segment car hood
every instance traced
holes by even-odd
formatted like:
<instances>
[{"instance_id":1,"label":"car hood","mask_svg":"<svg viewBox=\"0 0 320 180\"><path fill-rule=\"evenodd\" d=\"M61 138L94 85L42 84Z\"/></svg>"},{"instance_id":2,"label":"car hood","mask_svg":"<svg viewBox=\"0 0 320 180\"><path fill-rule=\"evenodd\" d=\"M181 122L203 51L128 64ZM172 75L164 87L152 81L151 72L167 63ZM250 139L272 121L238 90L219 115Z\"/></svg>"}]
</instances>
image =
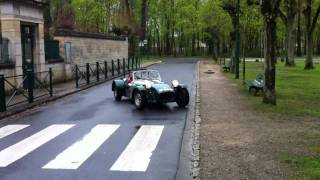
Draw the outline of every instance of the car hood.
<instances>
[{"instance_id":1,"label":"car hood","mask_svg":"<svg viewBox=\"0 0 320 180\"><path fill-rule=\"evenodd\" d=\"M173 91L172 87L167 84L163 83L162 84L156 83L151 86L159 93L171 91Z\"/></svg>"},{"instance_id":2,"label":"car hood","mask_svg":"<svg viewBox=\"0 0 320 180\"><path fill-rule=\"evenodd\" d=\"M135 83L140 85L144 85L148 82L150 82L152 84L152 88L156 90L159 93L164 92L173 91L172 87L169 85L163 82L159 81L155 81L143 80L138 80L140 81L136 81Z\"/></svg>"}]
</instances>

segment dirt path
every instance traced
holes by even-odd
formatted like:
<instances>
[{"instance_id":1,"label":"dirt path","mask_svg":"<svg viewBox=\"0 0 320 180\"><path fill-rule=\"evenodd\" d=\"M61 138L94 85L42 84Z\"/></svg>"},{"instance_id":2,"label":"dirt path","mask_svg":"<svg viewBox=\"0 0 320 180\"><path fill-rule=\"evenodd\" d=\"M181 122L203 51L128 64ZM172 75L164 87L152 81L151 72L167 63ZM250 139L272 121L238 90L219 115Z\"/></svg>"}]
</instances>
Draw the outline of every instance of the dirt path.
<instances>
[{"instance_id":1,"label":"dirt path","mask_svg":"<svg viewBox=\"0 0 320 180\"><path fill-rule=\"evenodd\" d=\"M238 87L223 75L219 66L214 65L203 62L200 66L200 83L201 105L201 119L202 117L200 142L201 142L200 162L201 170L200 174L202 180L224 179L292 179L292 172L288 171L287 164L281 160L281 154L288 153L308 153L307 148L307 143L303 137L304 133L315 131L314 124L307 121L302 122L288 117L277 116L273 114L254 111L246 101L246 95L240 92ZM209 69L216 73L208 74Z\"/></svg>"}]
</instances>

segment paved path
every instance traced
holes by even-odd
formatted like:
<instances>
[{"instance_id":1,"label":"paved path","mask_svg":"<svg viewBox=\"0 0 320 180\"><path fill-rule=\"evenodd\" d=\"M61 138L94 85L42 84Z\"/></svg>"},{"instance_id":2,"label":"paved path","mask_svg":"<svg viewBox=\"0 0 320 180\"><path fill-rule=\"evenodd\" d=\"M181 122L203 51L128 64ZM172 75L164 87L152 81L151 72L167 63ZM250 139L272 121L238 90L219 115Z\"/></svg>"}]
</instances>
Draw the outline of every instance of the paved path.
<instances>
[{"instance_id":1,"label":"paved path","mask_svg":"<svg viewBox=\"0 0 320 180\"><path fill-rule=\"evenodd\" d=\"M205 180L218 179L224 180L245 179L269 179L271 180L288 178L285 170L282 166L277 158L280 149L286 149L282 146L290 139L290 135L298 129L298 124L284 123L279 121L269 114L265 113L260 113L252 109L245 94L240 92L238 85L234 83L223 75L219 66L208 63L201 63L200 70L201 120L201 130L200 141L201 145L200 154L200 159L201 179ZM211 71L216 73L207 73Z\"/></svg>"},{"instance_id":2,"label":"paved path","mask_svg":"<svg viewBox=\"0 0 320 180\"><path fill-rule=\"evenodd\" d=\"M180 149L187 109L178 109L175 103L149 108L142 112L136 110L134 106L127 100L120 102L114 102L111 90L111 83L109 82L63 99L24 113L19 116L5 119L0 121L0 180L44 180L48 179L67 180L75 179L92 180L96 179L121 180L174 180L178 164ZM165 82L169 83L173 79L177 79L192 88L195 71L195 61L187 61L172 60L150 67L160 71Z\"/></svg>"}]
</instances>

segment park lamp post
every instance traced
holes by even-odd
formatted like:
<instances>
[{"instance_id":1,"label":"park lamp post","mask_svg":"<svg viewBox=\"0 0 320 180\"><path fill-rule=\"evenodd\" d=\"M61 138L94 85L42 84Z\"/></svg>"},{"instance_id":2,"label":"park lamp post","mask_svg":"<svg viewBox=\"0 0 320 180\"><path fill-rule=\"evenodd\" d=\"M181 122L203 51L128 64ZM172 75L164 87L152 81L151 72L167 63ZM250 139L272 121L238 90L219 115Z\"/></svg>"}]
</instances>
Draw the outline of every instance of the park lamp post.
<instances>
[{"instance_id":1,"label":"park lamp post","mask_svg":"<svg viewBox=\"0 0 320 180\"><path fill-rule=\"evenodd\" d=\"M240 61L240 0L235 0L236 2L236 31L235 29L236 37L236 46L235 55L235 59L236 63L235 61L236 66L234 67L236 68L235 73L235 78L238 79L239 79L239 75L240 71L239 72L240 66L239 67Z\"/></svg>"}]
</instances>

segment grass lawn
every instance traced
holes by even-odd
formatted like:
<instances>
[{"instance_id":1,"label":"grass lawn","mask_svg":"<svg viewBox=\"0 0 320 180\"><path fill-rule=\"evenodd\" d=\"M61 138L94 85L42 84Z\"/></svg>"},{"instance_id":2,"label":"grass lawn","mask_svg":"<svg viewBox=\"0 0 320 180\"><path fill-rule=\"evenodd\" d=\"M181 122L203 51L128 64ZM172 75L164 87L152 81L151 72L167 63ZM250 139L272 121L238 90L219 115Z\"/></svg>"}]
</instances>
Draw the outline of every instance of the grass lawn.
<instances>
[{"instance_id":1,"label":"grass lawn","mask_svg":"<svg viewBox=\"0 0 320 180\"><path fill-rule=\"evenodd\" d=\"M143 58L141 62L141 64L152 63L160 62L162 60L155 58L151 58L149 59Z\"/></svg>"},{"instance_id":2,"label":"grass lawn","mask_svg":"<svg viewBox=\"0 0 320 180\"><path fill-rule=\"evenodd\" d=\"M250 96L249 99L251 102L255 104L255 108L262 111L275 112L297 116L310 116L320 118L320 65L318 64L315 65L316 69L312 70L303 70L304 65L303 62L298 62L296 67L285 67L283 63L279 63L277 66L276 84L277 102L277 106L264 105L261 103L262 99L258 97ZM251 80L255 79L256 75L263 72L263 62L246 62L246 79ZM227 76L233 78L235 74L228 73ZM244 92L248 92L247 88L243 86L242 91ZM242 79L238 81L241 84ZM242 77L242 71L241 74L241 79Z\"/></svg>"},{"instance_id":3,"label":"grass lawn","mask_svg":"<svg viewBox=\"0 0 320 180\"><path fill-rule=\"evenodd\" d=\"M266 105L262 104L262 97L248 96L248 100L252 103L254 108L259 111L268 112L272 112L281 115L292 117L295 119L295 117L301 117L298 119L320 119L320 64L315 65L316 69L312 70L303 70L304 65L302 61L298 61L296 67L285 67L283 63L279 63L277 66L276 85L277 101L277 106ZM313 155L306 156L304 155L288 155L284 158L283 156L281 159L288 163L294 172L297 172L297 179L320 179L320 143L311 144L309 148ZM251 80L255 79L256 75L263 72L263 62L246 62L246 74L247 80ZM234 79L234 74L226 73L226 74L230 79ZM242 86L241 91L248 94L248 89ZM242 79L240 80L233 80L241 85ZM304 137L307 138L320 139L320 137ZM242 77L242 71L241 73L241 79Z\"/></svg>"}]
</instances>

